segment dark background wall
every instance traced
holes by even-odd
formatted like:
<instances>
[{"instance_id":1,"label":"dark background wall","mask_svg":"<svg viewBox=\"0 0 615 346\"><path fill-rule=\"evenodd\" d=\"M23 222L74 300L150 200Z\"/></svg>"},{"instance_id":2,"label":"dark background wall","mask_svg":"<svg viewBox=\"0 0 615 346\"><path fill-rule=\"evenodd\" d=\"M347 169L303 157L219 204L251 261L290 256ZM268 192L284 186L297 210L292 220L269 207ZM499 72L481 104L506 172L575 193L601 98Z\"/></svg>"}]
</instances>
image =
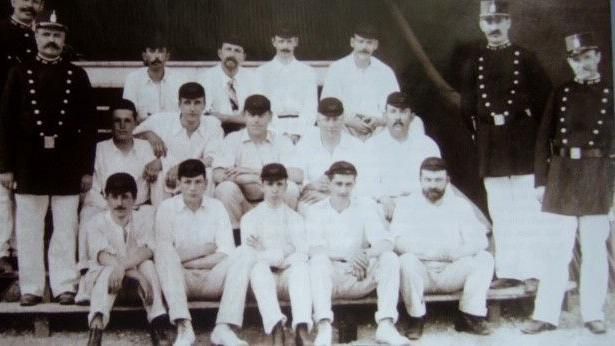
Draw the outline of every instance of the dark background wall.
<instances>
[{"instance_id":1,"label":"dark background wall","mask_svg":"<svg viewBox=\"0 0 615 346\"><path fill-rule=\"evenodd\" d=\"M372 21L378 24L384 35L377 55L395 69L402 87L414 98L414 108L424 119L429 133L440 145L453 171L454 181L475 200L484 206L484 192L476 175L474 146L455 109L444 101L405 42L400 29L389 12L385 1L376 0L147 0L46 0L46 7L57 9L59 18L70 26L69 43L87 60L138 60L145 41L156 33L166 34L174 60L216 60L217 41L224 33L234 31L244 38L249 60L270 60L272 50L269 40L272 26L280 20L294 22L300 33L300 46L296 54L302 60L334 60L348 53L350 34L355 23L362 21ZM514 41L536 52L554 83L558 84L572 76L564 58L564 36L574 32L593 31L603 51L603 73L611 76L611 60L610 4L608 0L510 0L513 24L511 35ZM394 0L435 66L454 87L456 78L451 68L454 49L463 43L483 39L478 24L479 0ZM4 0L0 14L9 14L9 0Z\"/></svg>"}]
</instances>

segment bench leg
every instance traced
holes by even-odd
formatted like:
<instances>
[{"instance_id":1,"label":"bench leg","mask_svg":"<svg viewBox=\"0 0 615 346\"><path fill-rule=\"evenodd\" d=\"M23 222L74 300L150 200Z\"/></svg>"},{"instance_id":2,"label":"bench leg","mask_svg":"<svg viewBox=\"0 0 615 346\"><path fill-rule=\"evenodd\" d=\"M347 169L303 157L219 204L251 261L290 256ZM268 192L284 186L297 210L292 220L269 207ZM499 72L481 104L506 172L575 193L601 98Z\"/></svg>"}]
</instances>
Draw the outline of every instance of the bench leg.
<instances>
[{"instance_id":1,"label":"bench leg","mask_svg":"<svg viewBox=\"0 0 615 346\"><path fill-rule=\"evenodd\" d=\"M358 329L357 320L351 317L347 316L345 317L349 317L339 322L338 325L339 343L349 343L357 339Z\"/></svg>"},{"instance_id":2,"label":"bench leg","mask_svg":"<svg viewBox=\"0 0 615 346\"><path fill-rule=\"evenodd\" d=\"M562 304L562 310L570 313L572 305L572 300L570 291L566 291Z\"/></svg>"},{"instance_id":3,"label":"bench leg","mask_svg":"<svg viewBox=\"0 0 615 346\"><path fill-rule=\"evenodd\" d=\"M501 315L501 302L499 301L490 301L492 302L488 302L488 315L487 317L490 323L499 323Z\"/></svg>"},{"instance_id":4,"label":"bench leg","mask_svg":"<svg viewBox=\"0 0 615 346\"><path fill-rule=\"evenodd\" d=\"M38 338L49 337L50 335L49 320L47 316L45 315L36 315L35 314L33 323L34 327L34 336Z\"/></svg>"}]
</instances>

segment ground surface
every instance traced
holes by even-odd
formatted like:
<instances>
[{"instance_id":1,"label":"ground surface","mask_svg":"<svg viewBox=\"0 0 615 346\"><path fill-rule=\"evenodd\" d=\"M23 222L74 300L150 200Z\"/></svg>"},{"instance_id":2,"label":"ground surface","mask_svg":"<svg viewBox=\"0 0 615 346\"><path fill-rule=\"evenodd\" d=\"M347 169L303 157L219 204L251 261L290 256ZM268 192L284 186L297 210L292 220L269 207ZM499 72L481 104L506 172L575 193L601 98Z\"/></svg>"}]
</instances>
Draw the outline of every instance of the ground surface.
<instances>
[{"instance_id":1,"label":"ground surface","mask_svg":"<svg viewBox=\"0 0 615 346\"><path fill-rule=\"evenodd\" d=\"M518 330L527 318L531 307L531 302L523 301L512 302L504 305L502 321L492 324L494 332L491 336L481 337L455 332L452 325L455 306L450 304L433 304L429 306L428 321L423 338L412 345L423 346L472 346L479 345L516 346L520 345L539 346L615 345L615 293L610 293L607 310L608 334L599 336L593 335L584 328L579 317L578 296L573 296L572 311L563 313L560 326L556 331L548 332L533 336L525 336ZM52 319L51 323L52 335L47 338L35 338L30 328L31 324L28 318L0 317L0 345L30 345L53 346L86 345L88 335L84 314ZM126 313L112 316L113 322L103 336L103 345L150 345L147 326L144 322L145 316L140 313ZM241 334L253 345L268 345L268 339L261 334L259 326L260 318L253 310L246 318L247 327ZM366 309L362 318L365 322L359 330L359 339L351 345L372 345L376 342L369 337L374 333L375 325L370 322L374 311L374 307ZM199 344L209 345L209 333L213 324L211 314L193 315ZM398 324L401 330L406 325L403 319Z\"/></svg>"}]
</instances>

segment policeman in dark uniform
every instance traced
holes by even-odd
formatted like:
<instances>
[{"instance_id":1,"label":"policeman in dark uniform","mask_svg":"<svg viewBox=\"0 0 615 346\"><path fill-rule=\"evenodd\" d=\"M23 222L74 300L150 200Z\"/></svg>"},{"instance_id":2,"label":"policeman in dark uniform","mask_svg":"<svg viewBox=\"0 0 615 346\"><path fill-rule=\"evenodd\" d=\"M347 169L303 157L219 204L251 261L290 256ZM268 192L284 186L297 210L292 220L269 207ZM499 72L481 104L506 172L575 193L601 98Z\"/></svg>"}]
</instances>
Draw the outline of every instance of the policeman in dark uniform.
<instances>
[{"instance_id":1,"label":"policeman in dark uniform","mask_svg":"<svg viewBox=\"0 0 615 346\"><path fill-rule=\"evenodd\" d=\"M15 186L16 216L16 233L22 305L34 305L41 301L45 284L45 268L43 256L44 217L50 203L53 216L53 233L50 241L48 257L50 286L53 294L61 304L73 304L77 275L75 255L79 193L87 191L91 185L95 145L95 110L90 82L84 70L62 59L61 55L65 42L67 27L57 22L55 12L36 24L35 36L38 54L35 59L16 65L11 69L0 104L0 182L6 187Z\"/></svg>"},{"instance_id":2,"label":"policeman in dark uniform","mask_svg":"<svg viewBox=\"0 0 615 346\"><path fill-rule=\"evenodd\" d=\"M593 333L602 333L606 331L603 308L606 296L608 281L607 249L606 242L609 235L608 213L612 202L612 159L615 155L614 124L612 85L601 76L598 67L602 55L590 32L568 36L565 40L569 63L576 77L555 90L542 120L537 141L535 166L537 196L542 200L542 210L557 217L559 232L567 244L553 260L564 262L557 271L541 280L535 305L533 320L522 330L526 333L536 333L555 328L568 279L568 265L571 260L576 232L578 228L582 257L580 272L580 300L581 314L586 327ZM540 301L543 286L549 286L548 301ZM557 319L548 320L548 315L555 315Z\"/></svg>"},{"instance_id":3,"label":"policeman in dark uniform","mask_svg":"<svg viewBox=\"0 0 615 346\"><path fill-rule=\"evenodd\" d=\"M462 64L462 112L475 135L479 156L479 171L487 190L489 211L492 218L495 244L496 275L505 283L535 278L534 270L539 244L530 237L537 233L534 219L541 216L540 207L535 198L533 170L534 149L537 129L551 86L549 79L533 53L509 41L508 33L511 23L507 2L498 0L480 2L480 26L488 42L469 50ZM517 220L527 220L523 224Z\"/></svg>"},{"instance_id":4,"label":"policeman in dark uniform","mask_svg":"<svg viewBox=\"0 0 615 346\"><path fill-rule=\"evenodd\" d=\"M13 7L13 11L12 16L4 20L0 21L0 95L5 84L9 69L18 62L24 61L34 57L36 53L36 44L34 38L34 19L43 8L43 0L13 0L11 3ZM10 190L0 185L0 274L10 272L13 270L9 256L9 242L11 238L13 229L13 209Z\"/></svg>"}]
</instances>

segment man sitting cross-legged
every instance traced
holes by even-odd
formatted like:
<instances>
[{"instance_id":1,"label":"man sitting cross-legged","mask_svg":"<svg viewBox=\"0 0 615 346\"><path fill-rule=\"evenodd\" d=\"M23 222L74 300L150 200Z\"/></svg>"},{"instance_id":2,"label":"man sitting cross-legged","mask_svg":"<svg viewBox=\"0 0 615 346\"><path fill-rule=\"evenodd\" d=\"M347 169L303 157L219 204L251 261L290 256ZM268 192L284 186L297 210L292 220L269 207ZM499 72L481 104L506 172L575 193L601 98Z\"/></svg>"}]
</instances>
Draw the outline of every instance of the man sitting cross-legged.
<instances>
[{"instance_id":1,"label":"man sitting cross-legged","mask_svg":"<svg viewBox=\"0 0 615 346\"><path fill-rule=\"evenodd\" d=\"M253 250L246 248L235 249L232 230L228 214L220 201L204 196L207 183L205 166L201 160L191 159L179 163L178 170L179 188L182 193L160 203L156 216L156 242L155 259L163 293L169 308L170 321L177 326L178 334L174 345L189 345L195 342L187 299L221 299L215 327L211 335L211 344L235 346L248 344L236 335L231 326L241 327L250 273L254 264Z\"/></svg>"},{"instance_id":2,"label":"man sitting cross-legged","mask_svg":"<svg viewBox=\"0 0 615 346\"><path fill-rule=\"evenodd\" d=\"M378 310L375 315L375 319L378 324L376 335L377 342L395 345L409 345L409 340L398 333L394 325L398 317L397 307L399 292L399 260L393 251L393 241L385 229L384 223L379 216L376 204L369 199L361 200L350 197L357 177L357 170L351 163L339 161L332 164L326 173L329 180L330 196L308 208L305 216L306 228L310 246L310 277L314 310L314 319L317 324L318 332L315 345L330 345L332 341L332 329L333 313L331 309L331 298L357 298L366 296L376 289L378 300Z\"/></svg>"},{"instance_id":3,"label":"man sitting cross-legged","mask_svg":"<svg viewBox=\"0 0 615 346\"><path fill-rule=\"evenodd\" d=\"M396 251L400 254L401 274L401 290L403 299L410 317L410 328L406 335L411 339L419 339L422 333L425 311L424 292L448 293L463 290L459 308L462 314L455 324L455 330L484 335L491 333L484 317L487 313L486 298L494 269L494 258L485 250L488 245L485 226L477 219L468 201L455 195L449 187L449 179L444 161L435 157L429 157L420 165L420 180L423 194L413 194L406 198L399 199L391 225L391 231L396 237Z\"/></svg>"},{"instance_id":4,"label":"man sitting cross-legged","mask_svg":"<svg viewBox=\"0 0 615 346\"><path fill-rule=\"evenodd\" d=\"M150 213L141 213L133 208L137 194L137 186L133 177L127 173L120 172L111 175L106 181L105 194L108 205L108 211L99 213L85 224L89 253L93 254L85 278L82 282L91 297L90 312L88 316L90 331L88 345L100 345L103 330L109 322L110 313L117 295L129 278L138 283L139 293L144 305L151 328L152 343L163 344L167 341L164 331L166 312L162 299L162 295L155 267L152 261L153 253L150 247L153 242L153 224Z\"/></svg>"},{"instance_id":5,"label":"man sitting cross-legged","mask_svg":"<svg viewBox=\"0 0 615 346\"><path fill-rule=\"evenodd\" d=\"M257 261L252 271L250 280L256 297L266 333L273 333L273 345L283 345L285 340L284 326L286 318L281 312L277 294L286 299L290 298L293 321L292 325L296 332L296 345L308 345L308 330L312 327L311 313L312 305L309 286L310 286L307 260L307 248L303 218L284 203L284 198L287 188L288 175L284 166L278 163L264 165L260 174L264 193L264 201L244 215L241 221L242 243L256 250Z\"/></svg>"}]
</instances>

